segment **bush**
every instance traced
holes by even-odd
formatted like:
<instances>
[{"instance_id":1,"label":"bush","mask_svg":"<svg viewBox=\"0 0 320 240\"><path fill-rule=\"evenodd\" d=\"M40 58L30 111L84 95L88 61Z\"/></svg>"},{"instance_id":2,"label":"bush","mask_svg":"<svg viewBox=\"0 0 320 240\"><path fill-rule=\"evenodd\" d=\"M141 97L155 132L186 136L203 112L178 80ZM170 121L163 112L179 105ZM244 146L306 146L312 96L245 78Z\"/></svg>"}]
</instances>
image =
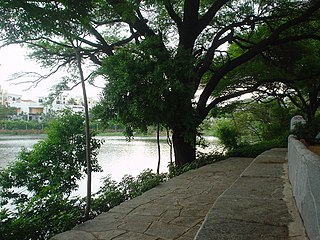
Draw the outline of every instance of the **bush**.
<instances>
[{"instance_id":1,"label":"bush","mask_svg":"<svg viewBox=\"0 0 320 240\"><path fill-rule=\"evenodd\" d=\"M221 143L222 144L229 150L236 148L238 146L238 142L240 137L240 133L239 132L236 128L232 120L228 119L225 119L217 121L216 131L216 135L219 139Z\"/></svg>"},{"instance_id":2,"label":"bush","mask_svg":"<svg viewBox=\"0 0 320 240\"><path fill-rule=\"evenodd\" d=\"M287 146L287 140L275 140L273 141L265 141L250 145L245 145L235 148L228 152L228 156L239 157L256 157L265 151L269 150L273 148L286 148Z\"/></svg>"},{"instance_id":3,"label":"bush","mask_svg":"<svg viewBox=\"0 0 320 240\"><path fill-rule=\"evenodd\" d=\"M315 122L304 124L296 124L294 129L290 132L293 134L299 139L304 139L308 144L312 145L320 142L320 139L317 138L317 134L320 132L320 128L319 119L318 119L314 121Z\"/></svg>"},{"instance_id":4,"label":"bush","mask_svg":"<svg viewBox=\"0 0 320 240\"><path fill-rule=\"evenodd\" d=\"M47 132L47 138L40 141L30 150L24 149L20 152L17 160L13 162L5 169L0 171L0 204L1 208L0 215L0 237L8 240L48 239L52 236L73 227L84 220L85 199L70 198L71 193L78 188L78 180L84 177L86 172L85 143L83 117L78 114L73 114L67 111L50 122ZM154 187L166 179L166 175L157 175L146 169L136 177L126 175L119 184L107 177L98 193L93 196L91 217L108 210L126 200L131 199ZM93 172L100 170L96 157L100 146L103 142L91 137L91 155ZM9 203L16 208L11 212L5 206Z\"/></svg>"},{"instance_id":5,"label":"bush","mask_svg":"<svg viewBox=\"0 0 320 240\"><path fill-rule=\"evenodd\" d=\"M4 208L1 212L1 221L0 236L6 236L5 239L47 239L53 235L71 228L80 221L83 214L80 199L70 199L70 194L78 188L78 181L83 178L86 173L85 140L83 119L82 115L65 112L49 124L47 131L48 137L35 144L31 150L23 149L20 152L17 160L13 162L5 169L0 171L0 195L1 201L0 206ZM101 143L98 139L91 138L91 146L92 168L94 172L100 170L96 157ZM15 209L13 213L5 209L6 203L10 203Z\"/></svg>"},{"instance_id":6,"label":"bush","mask_svg":"<svg viewBox=\"0 0 320 240\"><path fill-rule=\"evenodd\" d=\"M170 163L168 167L169 171L169 173L168 177L171 178L172 178L190 170L199 168L206 165L219 161L226 159L226 156L221 153L216 152L216 153L205 154L203 153L198 153L196 160L190 163L188 163L181 167L179 166L174 165L174 163Z\"/></svg>"},{"instance_id":7,"label":"bush","mask_svg":"<svg viewBox=\"0 0 320 240\"><path fill-rule=\"evenodd\" d=\"M5 130L43 130L48 124L44 122L31 121L17 120L1 120L0 123L0 129Z\"/></svg>"},{"instance_id":8,"label":"bush","mask_svg":"<svg viewBox=\"0 0 320 240\"><path fill-rule=\"evenodd\" d=\"M109 176L104 179L102 186L95 196L92 203L92 208L94 215L101 214L99 213L105 212L114 207L125 201L136 197L140 195L150 189L158 185L166 179L166 175L158 175L154 173L149 169L147 169L140 173L137 177L133 177L130 175L125 175L122 179L120 183L111 180Z\"/></svg>"}]
</instances>

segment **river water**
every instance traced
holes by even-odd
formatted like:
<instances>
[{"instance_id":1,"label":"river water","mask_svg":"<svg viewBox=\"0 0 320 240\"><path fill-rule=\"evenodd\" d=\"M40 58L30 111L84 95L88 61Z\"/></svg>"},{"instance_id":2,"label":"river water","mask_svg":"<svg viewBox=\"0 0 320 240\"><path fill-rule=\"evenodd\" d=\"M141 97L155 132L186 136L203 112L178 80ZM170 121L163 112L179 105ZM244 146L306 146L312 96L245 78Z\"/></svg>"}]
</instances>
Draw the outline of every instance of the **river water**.
<instances>
[{"instance_id":1,"label":"river water","mask_svg":"<svg viewBox=\"0 0 320 240\"><path fill-rule=\"evenodd\" d=\"M99 139L103 139L104 143L101 147L98 156L98 161L103 170L101 173L93 173L92 180L92 192L98 191L103 177L110 175L112 180L120 181L123 176L127 174L134 176L137 175L145 169L149 168L156 172L158 157L157 145L155 137L135 137L133 141L128 142L123 136L110 136L106 137L98 137ZM22 147L30 148L41 139L45 137L44 135L20 136L10 135L0 135L0 169L6 166L10 162L15 160L19 152ZM170 148L163 137L161 143L161 157L160 172L167 172L167 166L170 161ZM76 195L85 196L86 192L86 180L84 179L79 184L79 190ZM217 140L216 138L209 138L208 140L214 145L216 144Z\"/></svg>"}]
</instances>

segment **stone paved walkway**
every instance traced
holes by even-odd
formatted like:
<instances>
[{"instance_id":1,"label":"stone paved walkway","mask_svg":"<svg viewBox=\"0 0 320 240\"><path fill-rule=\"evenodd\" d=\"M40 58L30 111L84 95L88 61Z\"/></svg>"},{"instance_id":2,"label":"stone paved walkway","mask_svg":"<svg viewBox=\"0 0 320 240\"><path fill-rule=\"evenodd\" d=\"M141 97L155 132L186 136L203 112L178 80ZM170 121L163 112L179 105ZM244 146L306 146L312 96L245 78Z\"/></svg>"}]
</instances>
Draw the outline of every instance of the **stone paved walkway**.
<instances>
[{"instance_id":1,"label":"stone paved walkway","mask_svg":"<svg viewBox=\"0 0 320 240\"><path fill-rule=\"evenodd\" d=\"M268 152L254 160L250 158L232 158L203 167L199 169L190 171L166 182L134 199L123 203L107 212L100 215L94 219L77 226L73 230L62 233L53 237L52 240L126 240L130 239L137 240L190 240L195 238L199 240L218 239L305 239L303 226L294 206L286 173L285 149L276 149Z\"/></svg>"}]
</instances>

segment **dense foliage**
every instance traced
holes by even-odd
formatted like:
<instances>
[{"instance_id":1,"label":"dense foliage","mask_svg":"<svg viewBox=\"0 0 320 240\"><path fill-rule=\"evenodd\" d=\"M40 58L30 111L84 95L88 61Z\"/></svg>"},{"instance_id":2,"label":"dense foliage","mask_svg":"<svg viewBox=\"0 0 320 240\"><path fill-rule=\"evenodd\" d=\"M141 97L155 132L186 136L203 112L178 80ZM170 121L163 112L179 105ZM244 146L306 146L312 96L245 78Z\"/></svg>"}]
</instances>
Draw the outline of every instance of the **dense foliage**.
<instances>
[{"instance_id":1,"label":"dense foliage","mask_svg":"<svg viewBox=\"0 0 320 240\"><path fill-rule=\"evenodd\" d=\"M48 239L53 235L70 229L84 220L85 206L85 200L72 195L78 188L78 182L86 175L85 141L83 119L81 115L67 111L57 115L55 120L50 121L47 130L47 137L35 144L31 150L25 149L21 150L17 159L4 169L0 170L0 195L1 199L0 222L0 236L7 240L26 239ZM126 200L131 199L154 187L166 179L166 175L156 175L149 170L145 170L136 177L126 175L119 184L106 177L99 191L93 197L91 217L108 210ZM91 137L91 155L93 171L101 171L96 158L102 141Z\"/></svg>"},{"instance_id":2,"label":"dense foliage","mask_svg":"<svg viewBox=\"0 0 320 240\"><path fill-rule=\"evenodd\" d=\"M0 120L0 129L5 130L45 130L43 129L47 127L47 122L28 121L20 120Z\"/></svg>"},{"instance_id":3,"label":"dense foliage","mask_svg":"<svg viewBox=\"0 0 320 240\"><path fill-rule=\"evenodd\" d=\"M285 104L279 102L275 99L270 98L268 101L260 102L256 102L252 100L247 100L238 102L234 102L229 106L225 106L218 112L214 113L218 119L214 127L215 129L215 134L230 153L240 152L234 155L241 156L245 156L246 154L252 156L256 155L255 152L259 152L261 153L259 149L264 149L262 145L265 145L267 150L271 146L286 146L287 138L290 132L290 119L300 111L289 102ZM257 149L252 151L249 149Z\"/></svg>"},{"instance_id":4,"label":"dense foliage","mask_svg":"<svg viewBox=\"0 0 320 240\"><path fill-rule=\"evenodd\" d=\"M292 129L292 134L295 135L295 136L306 144L314 145L315 144L319 144L320 142L320 115L317 115L314 120L313 122L308 122L304 124L296 124L293 130Z\"/></svg>"},{"instance_id":5,"label":"dense foliage","mask_svg":"<svg viewBox=\"0 0 320 240\"><path fill-rule=\"evenodd\" d=\"M242 145L233 149L228 152L228 156L237 157L252 157L252 158L256 157L262 153L273 148L286 148L287 146L287 141L286 139L280 140L282 139L274 139L276 140L263 141L251 144L248 144Z\"/></svg>"},{"instance_id":6,"label":"dense foliage","mask_svg":"<svg viewBox=\"0 0 320 240\"><path fill-rule=\"evenodd\" d=\"M62 199L56 196L50 200L42 196L46 199L45 204L41 204L37 209L32 209L27 213L17 213L14 218L9 211L4 209L0 213L0 222L1 220L0 230L1 236L5 237L5 239L11 240L22 239L20 240L35 239L48 239L53 235L66 230L70 229L83 220L84 206L84 199ZM140 173L136 178L129 175L124 176L122 180L118 183L112 180L108 177L105 178L102 185L97 193L93 197L91 217L93 217L100 213L105 212L125 201L131 199L140 195L144 192L158 185L162 182L167 179L167 175L158 175L153 173L148 169ZM44 200L38 199L38 203ZM37 211L34 216L33 211Z\"/></svg>"},{"instance_id":7,"label":"dense foliage","mask_svg":"<svg viewBox=\"0 0 320 240\"><path fill-rule=\"evenodd\" d=\"M225 146L228 150L235 148L239 145L240 141L240 132L235 124L232 119L228 119L224 118L226 119L221 119L216 121L215 130L216 128L215 134L219 139L221 144Z\"/></svg>"},{"instance_id":8,"label":"dense foliage","mask_svg":"<svg viewBox=\"0 0 320 240\"><path fill-rule=\"evenodd\" d=\"M7 239L45 239L55 233L68 229L78 222L82 216L81 207L78 199L70 199L70 194L78 189L78 181L84 177L86 172L85 143L84 128L83 123L84 119L81 115L68 112L64 112L49 124L47 131L47 138L41 140L30 150L26 149L22 149L16 161L10 163L8 167L0 171L1 221L1 235ZM94 138L91 138L91 154L93 166L93 171L100 171L96 156L99 148L102 142ZM8 208L5 205L9 203L12 207Z\"/></svg>"},{"instance_id":9,"label":"dense foliage","mask_svg":"<svg viewBox=\"0 0 320 240\"><path fill-rule=\"evenodd\" d=\"M264 82L263 87L259 88L254 94L254 98L261 101L272 98L285 105L289 102L296 107L310 125L314 120L320 105L320 57L320 44L319 40L307 40L291 42L284 45L278 45L270 47L267 51L244 64L228 75L229 82L236 82L240 79L246 79L253 82ZM238 54L244 50L234 43L229 50L230 54Z\"/></svg>"}]
</instances>

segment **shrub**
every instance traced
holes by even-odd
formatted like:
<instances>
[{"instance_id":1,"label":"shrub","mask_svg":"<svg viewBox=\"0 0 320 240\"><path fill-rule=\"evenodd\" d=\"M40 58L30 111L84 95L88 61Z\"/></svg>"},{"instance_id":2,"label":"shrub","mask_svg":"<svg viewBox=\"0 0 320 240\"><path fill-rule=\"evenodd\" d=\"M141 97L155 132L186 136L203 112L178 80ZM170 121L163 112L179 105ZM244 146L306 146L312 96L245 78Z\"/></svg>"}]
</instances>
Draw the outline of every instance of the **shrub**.
<instances>
[{"instance_id":1,"label":"shrub","mask_svg":"<svg viewBox=\"0 0 320 240\"><path fill-rule=\"evenodd\" d=\"M156 186L162 182L168 177L165 175L158 175L154 173L148 168L140 173L137 177L133 177L130 175L125 175L119 183L116 182L110 179L109 175L104 179L103 183L92 202L92 208L94 215L101 214L99 213L105 212L114 207L125 201L136 197Z\"/></svg>"},{"instance_id":2,"label":"shrub","mask_svg":"<svg viewBox=\"0 0 320 240\"><path fill-rule=\"evenodd\" d=\"M215 152L208 154L202 153L198 153L198 155L195 161L188 163L181 167L177 166L172 163L171 162L168 166L169 172L168 177L171 178L172 178L190 170L199 168L206 165L219 161L226 159L226 156L223 154L219 152Z\"/></svg>"},{"instance_id":3,"label":"shrub","mask_svg":"<svg viewBox=\"0 0 320 240\"><path fill-rule=\"evenodd\" d=\"M294 129L290 132L293 134L299 139L304 139L309 145L315 144L320 142L320 139L316 136L319 134L320 130L320 128L319 119L311 123L303 124L296 124Z\"/></svg>"},{"instance_id":4,"label":"shrub","mask_svg":"<svg viewBox=\"0 0 320 240\"><path fill-rule=\"evenodd\" d=\"M225 119L217 121L216 132L216 134L222 144L229 150L230 150L237 147L240 135L239 131L236 128L232 120L228 119Z\"/></svg>"},{"instance_id":5,"label":"shrub","mask_svg":"<svg viewBox=\"0 0 320 240\"><path fill-rule=\"evenodd\" d=\"M1 212L1 221L0 236L6 236L6 239L47 239L52 235L71 228L78 222L81 221L82 212L81 201L78 199L70 199L70 194L78 188L78 181L83 178L86 172L85 143L83 117L78 114L73 114L70 112L64 112L54 120L50 124L47 131L49 136L35 144L31 150L23 149L20 152L17 160L13 162L5 169L0 171L0 184L1 188L0 193L2 211ZM93 171L99 171L100 169L96 157L101 143L98 139L91 138L91 152ZM14 213L5 209L7 202L15 207Z\"/></svg>"},{"instance_id":6,"label":"shrub","mask_svg":"<svg viewBox=\"0 0 320 240\"><path fill-rule=\"evenodd\" d=\"M265 151L272 149L272 148L287 147L287 140L276 140L272 141L265 141L250 145L245 145L235 148L228 152L228 156L241 157L256 157Z\"/></svg>"}]
</instances>

